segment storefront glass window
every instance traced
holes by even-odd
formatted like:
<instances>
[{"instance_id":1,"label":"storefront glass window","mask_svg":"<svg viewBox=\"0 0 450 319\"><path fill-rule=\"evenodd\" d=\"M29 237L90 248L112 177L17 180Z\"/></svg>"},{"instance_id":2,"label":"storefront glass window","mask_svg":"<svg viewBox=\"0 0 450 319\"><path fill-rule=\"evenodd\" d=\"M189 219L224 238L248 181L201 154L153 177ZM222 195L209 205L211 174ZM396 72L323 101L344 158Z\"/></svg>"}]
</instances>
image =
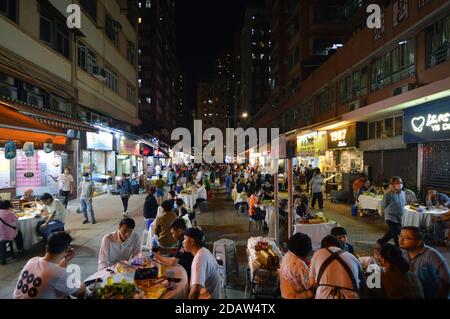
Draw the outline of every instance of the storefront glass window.
<instances>
[{"instance_id":1,"label":"storefront glass window","mask_svg":"<svg viewBox=\"0 0 450 319\"><path fill-rule=\"evenodd\" d=\"M403 117L396 117L395 120L395 133L394 131L395 136L401 136L403 133Z\"/></svg>"},{"instance_id":2,"label":"storefront glass window","mask_svg":"<svg viewBox=\"0 0 450 319\"><path fill-rule=\"evenodd\" d=\"M89 151L82 151L82 173L91 173L90 167L91 159L91 152Z\"/></svg>"},{"instance_id":3,"label":"storefront glass window","mask_svg":"<svg viewBox=\"0 0 450 319\"><path fill-rule=\"evenodd\" d=\"M12 184L11 173L12 160L5 159L5 155L4 150L0 150L0 189L4 189L11 188L14 186Z\"/></svg>"},{"instance_id":4,"label":"storefront glass window","mask_svg":"<svg viewBox=\"0 0 450 319\"><path fill-rule=\"evenodd\" d=\"M104 175L106 172L106 165L105 167L106 161L105 156L105 152L101 151L93 151L92 154L92 160L93 158L92 165L93 175Z\"/></svg>"},{"instance_id":5,"label":"storefront glass window","mask_svg":"<svg viewBox=\"0 0 450 319\"><path fill-rule=\"evenodd\" d=\"M387 118L389 119L385 119L385 133L386 137L392 137L394 132L394 118Z\"/></svg>"},{"instance_id":6,"label":"storefront glass window","mask_svg":"<svg viewBox=\"0 0 450 319\"><path fill-rule=\"evenodd\" d=\"M382 137L384 133L384 122L382 119L381 121L377 121L376 124L376 137L378 138L382 138Z\"/></svg>"},{"instance_id":7,"label":"storefront glass window","mask_svg":"<svg viewBox=\"0 0 450 319\"><path fill-rule=\"evenodd\" d=\"M371 139L375 139L375 122L372 122L370 123L369 124L368 139L371 140Z\"/></svg>"},{"instance_id":8,"label":"storefront glass window","mask_svg":"<svg viewBox=\"0 0 450 319\"><path fill-rule=\"evenodd\" d=\"M44 193L57 194L59 189L59 178L62 171L61 164L61 154L57 152L46 153L41 150L35 152L34 156L26 157L24 151L20 150L17 152L16 163L16 191L17 195L22 195L25 190L30 188L34 189L34 193L40 195Z\"/></svg>"},{"instance_id":9,"label":"storefront glass window","mask_svg":"<svg viewBox=\"0 0 450 319\"><path fill-rule=\"evenodd\" d=\"M107 156L106 163L106 173L110 173L108 172L114 173L115 171L115 158L116 160L115 153L113 152L108 152L106 156Z\"/></svg>"}]
</instances>

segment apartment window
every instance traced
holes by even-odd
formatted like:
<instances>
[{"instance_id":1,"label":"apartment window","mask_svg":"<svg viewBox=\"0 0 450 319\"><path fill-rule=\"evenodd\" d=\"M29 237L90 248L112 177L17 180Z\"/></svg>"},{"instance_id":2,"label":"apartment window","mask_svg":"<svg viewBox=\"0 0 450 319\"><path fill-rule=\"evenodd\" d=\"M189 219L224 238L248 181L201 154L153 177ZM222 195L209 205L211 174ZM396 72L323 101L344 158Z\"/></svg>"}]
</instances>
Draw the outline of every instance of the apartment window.
<instances>
[{"instance_id":1,"label":"apartment window","mask_svg":"<svg viewBox=\"0 0 450 319\"><path fill-rule=\"evenodd\" d=\"M151 0L146 0L145 5L146 8L151 8Z\"/></svg>"},{"instance_id":2,"label":"apartment window","mask_svg":"<svg viewBox=\"0 0 450 319\"><path fill-rule=\"evenodd\" d=\"M97 66L96 55L96 54L79 41L78 46L78 66L84 70L92 74L94 66Z\"/></svg>"},{"instance_id":3,"label":"apartment window","mask_svg":"<svg viewBox=\"0 0 450 319\"><path fill-rule=\"evenodd\" d=\"M400 44L393 50L391 55L392 61L392 82L394 83L414 75L415 68L414 45L415 41L411 40L409 41L405 41Z\"/></svg>"},{"instance_id":4,"label":"apartment window","mask_svg":"<svg viewBox=\"0 0 450 319\"><path fill-rule=\"evenodd\" d=\"M314 38L313 43L313 54L316 55L320 55L324 56L328 55L333 52L338 48L343 46L343 42L341 39L335 38Z\"/></svg>"},{"instance_id":5,"label":"apartment window","mask_svg":"<svg viewBox=\"0 0 450 319\"><path fill-rule=\"evenodd\" d=\"M333 5L329 6L313 6L313 24L340 24L344 23L346 19L344 7L340 6Z\"/></svg>"},{"instance_id":6,"label":"apartment window","mask_svg":"<svg viewBox=\"0 0 450 319\"><path fill-rule=\"evenodd\" d=\"M66 22L50 13L46 8L41 5L40 8L40 39L49 46L70 60L70 51L69 30L67 29Z\"/></svg>"},{"instance_id":7,"label":"apartment window","mask_svg":"<svg viewBox=\"0 0 450 319\"><path fill-rule=\"evenodd\" d=\"M127 101L131 103L131 104L135 104L136 99L135 90L132 86L128 84L127 87Z\"/></svg>"},{"instance_id":8,"label":"apartment window","mask_svg":"<svg viewBox=\"0 0 450 319\"><path fill-rule=\"evenodd\" d=\"M289 57L289 62L288 66L290 70L291 69L299 62L299 49L297 46L295 49Z\"/></svg>"},{"instance_id":9,"label":"apartment window","mask_svg":"<svg viewBox=\"0 0 450 319\"><path fill-rule=\"evenodd\" d=\"M97 0L80 0L80 4L81 6L88 14L94 21L97 21Z\"/></svg>"},{"instance_id":10,"label":"apartment window","mask_svg":"<svg viewBox=\"0 0 450 319\"><path fill-rule=\"evenodd\" d=\"M387 118L389 119L385 119L384 124L384 129L385 137L393 137L394 135L394 118Z\"/></svg>"},{"instance_id":11,"label":"apartment window","mask_svg":"<svg viewBox=\"0 0 450 319\"><path fill-rule=\"evenodd\" d=\"M444 62L450 59L450 54L450 15L449 15L426 29L426 64L427 68L433 67L433 66Z\"/></svg>"},{"instance_id":12,"label":"apartment window","mask_svg":"<svg viewBox=\"0 0 450 319\"><path fill-rule=\"evenodd\" d=\"M4 15L13 21L17 23L18 21L18 0L1 0L0 3L0 14Z\"/></svg>"},{"instance_id":13,"label":"apartment window","mask_svg":"<svg viewBox=\"0 0 450 319\"><path fill-rule=\"evenodd\" d=\"M118 37L119 23L113 19L108 15L106 15L105 30L106 34L111 41L117 46L119 45Z\"/></svg>"},{"instance_id":14,"label":"apartment window","mask_svg":"<svg viewBox=\"0 0 450 319\"><path fill-rule=\"evenodd\" d=\"M316 96L316 102L318 113L326 113L330 111L334 105L334 96L333 87L329 87L324 90L318 94Z\"/></svg>"},{"instance_id":15,"label":"apartment window","mask_svg":"<svg viewBox=\"0 0 450 319\"><path fill-rule=\"evenodd\" d=\"M117 73L112 70L111 68L107 67L105 68L106 74L106 86L112 90L113 91L117 93L119 92L118 81L118 77Z\"/></svg>"},{"instance_id":16,"label":"apartment window","mask_svg":"<svg viewBox=\"0 0 450 319\"><path fill-rule=\"evenodd\" d=\"M375 60L372 65L372 91L378 90L391 84L414 75L415 69L415 58L414 53L415 45L413 40L400 42L398 46L391 51Z\"/></svg>"},{"instance_id":17,"label":"apartment window","mask_svg":"<svg viewBox=\"0 0 450 319\"><path fill-rule=\"evenodd\" d=\"M134 66L135 62L135 54L136 56L135 43L132 41L127 41L127 57L129 62Z\"/></svg>"},{"instance_id":18,"label":"apartment window","mask_svg":"<svg viewBox=\"0 0 450 319\"><path fill-rule=\"evenodd\" d=\"M353 96L358 96L363 95L367 93L368 77L368 69L369 68L365 67L361 69L353 72L352 77L352 87L351 91Z\"/></svg>"},{"instance_id":19,"label":"apartment window","mask_svg":"<svg viewBox=\"0 0 450 319\"><path fill-rule=\"evenodd\" d=\"M350 101L352 97L351 90L351 79L353 79L349 76L348 76L339 82L339 102L341 105L346 103Z\"/></svg>"},{"instance_id":20,"label":"apartment window","mask_svg":"<svg viewBox=\"0 0 450 319\"><path fill-rule=\"evenodd\" d=\"M381 120L374 122L370 122L368 128L368 139L376 139L387 138L397 136L401 136L403 133L403 116L395 116L397 117L392 117Z\"/></svg>"}]
</instances>

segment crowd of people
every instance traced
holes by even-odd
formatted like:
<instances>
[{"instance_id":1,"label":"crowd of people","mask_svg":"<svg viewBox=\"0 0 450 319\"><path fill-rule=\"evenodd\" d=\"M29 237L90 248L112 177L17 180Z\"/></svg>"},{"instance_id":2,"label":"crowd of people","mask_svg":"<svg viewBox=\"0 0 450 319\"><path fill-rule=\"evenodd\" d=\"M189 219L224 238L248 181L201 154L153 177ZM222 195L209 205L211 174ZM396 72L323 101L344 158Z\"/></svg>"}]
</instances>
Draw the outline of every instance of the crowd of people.
<instances>
[{"instance_id":1,"label":"crowd of people","mask_svg":"<svg viewBox=\"0 0 450 319\"><path fill-rule=\"evenodd\" d=\"M383 191L382 205L389 231L380 238L368 265L358 259L353 246L348 241L347 231L342 227L336 227L322 241L320 250L313 252L311 241L307 234L297 233L288 239L288 200L281 200L279 205L280 235L285 253L280 266L279 275L281 297L288 299L295 299L418 298L448 298L450 286L450 270L445 258L436 250L426 245L420 228L401 226L404 205L418 201L404 187L401 177L393 177ZM172 165L167 168L165 178L160 170L154 183L144 182L140 183L141 188L147 192L143 207L145 228L155 227L152 253L155 259L170 266L181 265L187 272L190 284L189 298L219 298L221 285L217 261L210 251L205 247L205 235L197 225L195 216L201 205L211 197L212 184L224 180L227 196L232 199L236 210L247 215L256 221L263 221L264 231L268 230L263 203L274 199L274 175L262 173L259 167L235 164L211 166L205 165ZM29 260L20 274L13 298L59 298L69 295L82 298L86 292L86 288L81 282L76 289L66 286L67 274L64 270L76 254L71 245L72 238L64 230L66 210L65 199L60 200L49 194L43 194L39 198L43 205L42 213L44 217L37 227L45 242L45 257L35 257ZM118 263L141 254L141 240L135 220L128 217L128 200L132 194L131 183L125 173L116 185L125 212L117 230L104 235L100 246L98 261L98 271L107 270ZM323 210L323 193L324 178L318 168L295 167L296 180L292 202L295 213L301 218L309 218L317 202L319 210ZM86 173L79 186L80 198L80 211L84 217L83 224L96 223L92 201L95 186ZM1 231L4 224L13 225L17 222L17 217L11 210L11 202L0 200ZM430 189L425 202L430 206L450 206L450 199L444 194ZM364 193L377 190L366 178L362 177L354 183L355 198ZM450 215L446 214L434 220L434 230L442 237L445 229L449 227ZM191 210L180 195L188 187L198 196ZM2 231L20 247L20 234L12 226ZM35 205L38 199L31 190L27 190L22 197L22 202L27 205ZM74 192L73 180L67 177L61 178L66 184L64 192ZM278 174L279 190L285 189L286 178L281 170ZM374 268L379 277L380 285L370 286ZM71 174L67 169L62 175Z\"/></svg>"},{"instance_id":2,"label":"crowd of people","mask_svg":"<svg viewBox=\"0 0 450 319\"><path fill-rule=\"evenodd\" d=\"M399 247L387 242L373 250L375 252L366 266L356 257L353 248L347 241L347 232L341 227L336 227L321 241L321 248L313 253L310 236L298 232L288 240L288 252L284 255L280 268L280 288L282 297L286 299L385 299L447 299L450 291L450 269L444 257L435 249L425 245L420 230L416 227L405 227L401 228L399 239Z\"/></svg>"}]
</instances>

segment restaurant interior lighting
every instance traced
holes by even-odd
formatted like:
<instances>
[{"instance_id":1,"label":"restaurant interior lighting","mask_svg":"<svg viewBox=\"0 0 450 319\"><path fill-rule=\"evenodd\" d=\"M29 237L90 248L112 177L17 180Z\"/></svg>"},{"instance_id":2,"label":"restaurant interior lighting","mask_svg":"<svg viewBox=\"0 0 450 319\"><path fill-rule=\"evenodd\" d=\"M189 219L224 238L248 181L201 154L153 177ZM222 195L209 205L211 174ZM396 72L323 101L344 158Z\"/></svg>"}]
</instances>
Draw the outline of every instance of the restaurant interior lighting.
<instances>
[{"instance_id":1,"label":"restaurant interior lighting","mask_svg":"<svg viewBox=\"0 0 450 319\"><path fill-rule=\"evenodd\" d=\"M242 118L247 118L248 117L248 113L246 112L242 113L242 117L241 115Z\"/></svg>"}]
</instances>

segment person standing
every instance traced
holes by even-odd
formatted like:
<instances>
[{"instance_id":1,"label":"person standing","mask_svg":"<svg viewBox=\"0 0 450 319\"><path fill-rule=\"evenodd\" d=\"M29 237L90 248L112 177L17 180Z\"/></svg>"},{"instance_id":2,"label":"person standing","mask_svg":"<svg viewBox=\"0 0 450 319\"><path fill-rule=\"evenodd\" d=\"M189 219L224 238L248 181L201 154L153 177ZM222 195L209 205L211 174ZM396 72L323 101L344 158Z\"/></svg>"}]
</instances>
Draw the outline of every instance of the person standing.
<instances>
[{"instance_id":1,"label":"person standing","mask_svg":"<svg viewBox=\"0 0 450 319\"><path fill-rule=\"evenodd\" d=\"M171 192L176 184L176 180L177 180L175 172L173 168L169 170L168 175L168 184L170 188L170 190Z\"/></svg>"},{"instance_id":2,"label":"person standing","mask_svg":"<svg viewBox=\"0 0 450 319\"><path fill-rule=\"evenodd\" d=\"M231 173L227 173L225 184L226 186L226 193L228 198L232 197L231 196L231 191L232 177Z\"/></svg>"},{"instance_id":3,"label":"person standing","mask_svg":"<svg viewBox=\"0 0 450 319\"><path fill-rule=\"evenodd\" d=\"M127 209L128 211L128 203L130 196L131 198L132 190L131 183L126 174L124 172L121 179L118 183L118 188L120 192L120 195L124 209L123 216L126 217L128 216Z\"/></svg>"},{"instance_id":4,"label":"person standing","mask_svg":"<svg viewBox=\"0 0 450 319\"><path fill-rule=\"evenodd\" d=\"M148 194L145 200L143 208L143 214L145 219L147 223L147 229L149 229L150 225L156 217L157 215L158 206L159 206L155 197L155 190L156 189L153 188L149 189Z\"/></svg>"},{"instance_id":5,"label":"person standing","mask_svg":"<svg viewBox=\"0 0 450 319\"><path fill-rule=\"evenodd\" d=\"M307 189L307 193L311 192L310 191L310 185L309 185L312 178L314 174L314 171L311 164L305 169L306 185Z\"/></svg>"},{"instance_id":6,"label":"person standing","mask_svg":"<svg viewBox=\"0 0 450 319\"><path fill-rule=\"evenodd\" d=\"M74 179L72 175L70 173L70 169L69 167L65 167L63 173L61 174L59 179L60 195L63 199L63 204L66 209L67 209L68 204L70 196L74 191Z\"/></svg>"},{"instance_id":7,"label":"person standing","mask_svg":"<svg viewBox=\"0 0 450 319\"><path fill-rule=\"evenodd\" d=\"M162 180L162 175L159 175L158 178L155 183L156 191L156 196L158 204L161 204L163 200L164 194L164 186L165 184L163 178Z\"/></svg>"},{"instance_id":8,"label":"person standing","mask_svg":"<svg viewBox=\"0 0 450 319\"><path fill-rule=\"evenodd\" d=\"M94 193L94 186L92 182L89 177L88 173L83 174L83 179L79 186L80 190L80 209L83 213L85 218L83 224L89 223L88 212L91 217L92 224L96 224L96 221L94 213L92 201Z\"/></svg>"},{"instance_id":9,"label":"person standing","mask_svg":"<svg viewBox=\"0 0 450 319\"><path fill-rule=\"evenodd\" d=\"M381 247L391 239L393 239L396 245L399 246L398 237L400 234L401 229L401 225L403 214L404 208L406 205L406 195L403 190L403 183L401 177L396 176L391 179L390 188L384 195L382 200L381 205L384 210L385 218L389 228L385 235L377 241Z\"/></svg>"},{"instance_id":10,"label":"person standing","mask_svg":"<svg viewBox=\"0 0 450 319\"><path fill-rule=\"evenodd\" d=\"M314 173L314 174L309 182L309 186L311 187L312 197L312 201L311 205L312 209L314 209L316 201L318 201L319 209L321 212L323 209L323 194L322 190L324 182L319 168L315 168Z\"/></svg>"}]
</instances>

